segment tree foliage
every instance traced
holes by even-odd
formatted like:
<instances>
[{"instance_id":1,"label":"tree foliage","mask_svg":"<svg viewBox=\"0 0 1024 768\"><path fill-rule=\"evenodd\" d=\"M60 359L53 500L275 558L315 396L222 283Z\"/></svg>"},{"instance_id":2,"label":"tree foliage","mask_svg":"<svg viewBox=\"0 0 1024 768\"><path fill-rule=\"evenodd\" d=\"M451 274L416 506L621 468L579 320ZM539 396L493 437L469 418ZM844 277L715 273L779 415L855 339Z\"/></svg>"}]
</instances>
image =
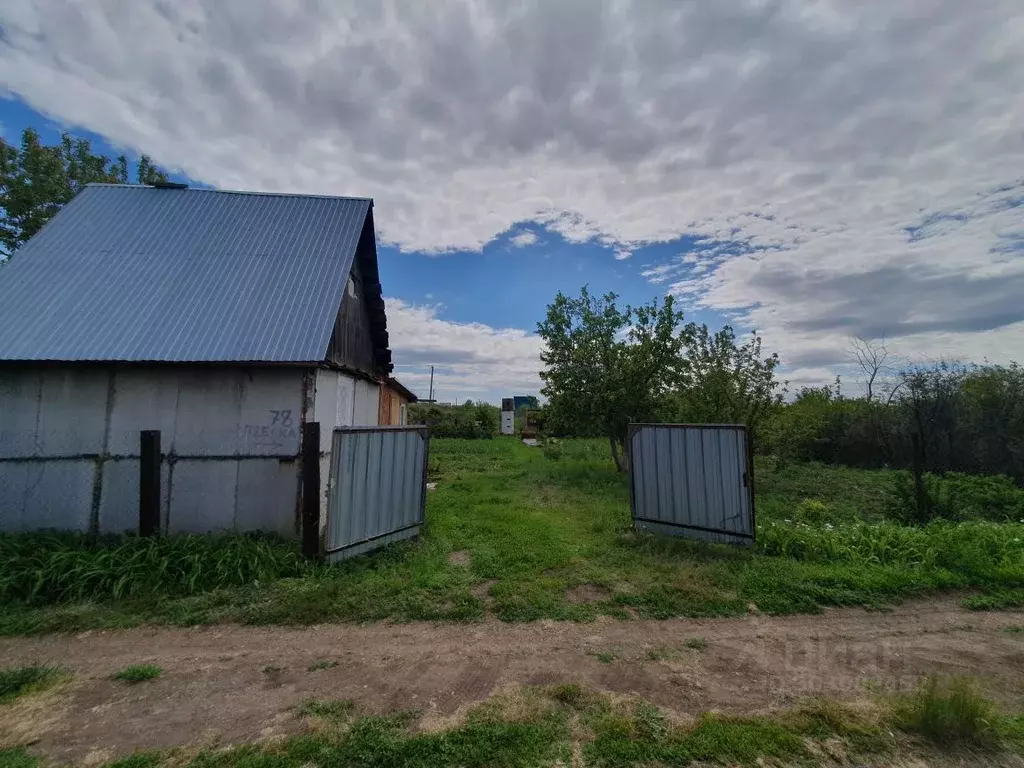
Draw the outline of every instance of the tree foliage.
<instances>
[{"instance_id":1,"label":"tree foliage","mask_svg":"<svg viewBox=\"0 0 1024 768\"><path fill-rule=\"evenodd\" d=\"M609 438L613 458L620 470L628 469L629 455L626 439L628 424L671 420L728 422L754 424L779 398L774 372L779 359L775 356L762 357L761 341L756 335L739 345L734 332L728 325L713 335L705 325L683 324L683 313L676 310L672 297L636 307L618 308L614 292L596 298L584 287L577 299L558 293L537 329L547 345L540 357L545 366L541 374L548 405L546 411L547 432L566 435L595 435Z\"/></svg>"},{"instance_id":2,"label":"tree foliage","mask_svg":"<svg viewBox=\"0 0 1024 768\"><path fill-rule=\"evenodd\" d=\"M571 298L559 292L548 307L545 320L538 324L538 330L547 345L540 357L546 368L540 373L549 406L548 419L556 431L572 434L595 434L609 438L613 457L621 471L628 466L626 432L629 422L659 421L665 409L667 395L678 380L682 337L677 331L683 314L676 311L671 297L636 308L618 309L614 292L596 298L584 286L578 298Z\"/></svg>"},{"instance_id":3,"label":"tree foliage","mask_svg":"<svg viewBox=\"0 0 1024 768\"><path fill-rule=\"evenodd\" d=\"M827 388L801 390L794 402L774 408L764 432L765 449L785 459L812 460L869 468L883 467L912 468L915 438L922 470L942 475L951 472L1005 475L1024 485L1024 370L1017 364L972 366L941 362L936 364L907 367L886 383L887 398L846 398Z\"/></svg>"},{"instance_id":4,"label":"tree foliage","mask_svg":"<svg viewBox=\"0 0 1024 768\"><path fill-rule=\"evenodd\" d=\"M35 129L25 128L19 147L0 139L0 253L8 257L31 237L86 185L93 182L129 183L128 159L123 155L115 159L93 152L90 140L63 133L59 142L53 145L44 145ZM141 185L167 180L166 175L143 154L138 162L136 181Z\"/></svg>"},{"instance_id":5,"label":"tree foliage","mask_svg":"<svg viewBox=\"0 0 1024 768\"><path fill-rule=\"evenodd\" d=\"M443 405L432 403L417 403L408 405L408 420L410 424L419 424L427 426L432 437L477 439L494 437L498 432L499 408L482 401L475 403L468 399L463 405Z\"/></svg>"},{"instance_id":6,"label":"tree foliage","mask_svg":"<svg viewBox=\"0 0 1024 768\"><path fill-rule=\"evenodd\" d=\"M683 375L675 399L675 419L680 422L745 424L755 431L767 411L782 400L784 385L775 378L775 371L779 364L778 354L763 355L761 338L753 333L743 343L738 342L734 331L728 324L715 334L710 333L706 325L690 323L683 332L685 358L682 364Z\"/></svg>"}]
</instances>

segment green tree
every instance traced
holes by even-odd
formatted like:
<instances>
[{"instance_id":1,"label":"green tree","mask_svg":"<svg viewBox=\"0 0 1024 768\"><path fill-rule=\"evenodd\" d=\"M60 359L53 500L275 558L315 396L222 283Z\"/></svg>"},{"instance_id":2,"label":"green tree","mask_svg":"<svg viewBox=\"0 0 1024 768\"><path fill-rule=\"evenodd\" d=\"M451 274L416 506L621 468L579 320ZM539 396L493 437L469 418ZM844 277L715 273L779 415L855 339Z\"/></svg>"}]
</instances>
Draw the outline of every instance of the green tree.
<instances>
[{"instance_id":1,"label":"green tree","mask_svg":"<svg viewBox=\"0 0 1024 768\"><path fill-rule=\"evenodd\" d=\"M546 346L540 357L546 368L540 374L544 384L542 391L548 401L548 419L562 432L599 435L608 438L613 458L620 472L629 469L629 455L626 435L629 423L662 420L669 393L679 380L684 342L681 331L683 315L675 310L672 297L635 308L629 306L619 310L614 292L595 298L584 286L578 298L570 298L559 292L548 308L545 320L537 325Z\"/></svg>"},{"instance_id":2,"label":"green tree","mask_svg":"<svg viewBox=\"0 0 1024 768\"><path fill-rule=\"evenodd\" d=\"M784 385L775 378L775 370L780 362L777 354L763 355L761 338L752 332L744 343L738 343L734 329L727 325L713 335L706 326L690 323L683 332L685 359L682 364L680 385L675 394L674 415L680 422L745 424L754 431L768 411L783 400Z\"/></svg>"},{"instance_id":3,"label":"green tree","mask_svg":"<svg viewBox=\"0 0 1024 768\"><path fill-rule=\"evenodd\" d=\"M58 144L44 145L35 129L27 128L23 132L20 147L0 139L0 255L9 256L31 237L86 185L93 182L128 183L128 160L123 154L114 160L93 152L90 140L63 133ZM136 178L137 183L146 184L167 180L166 175L145 154L139 160Z\"/></svg>"}]
</instances>

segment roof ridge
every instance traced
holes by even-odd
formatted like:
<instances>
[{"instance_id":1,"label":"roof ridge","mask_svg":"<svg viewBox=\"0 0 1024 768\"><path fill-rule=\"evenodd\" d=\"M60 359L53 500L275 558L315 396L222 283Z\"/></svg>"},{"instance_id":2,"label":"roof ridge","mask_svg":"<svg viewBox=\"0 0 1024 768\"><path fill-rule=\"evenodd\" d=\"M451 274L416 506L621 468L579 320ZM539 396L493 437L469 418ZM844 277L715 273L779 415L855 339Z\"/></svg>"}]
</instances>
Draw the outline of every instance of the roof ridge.
<instances>
[{"instance_id":1,"label":"roof ridge","mask_svg":"<svg viewBox=\"0 0 1024 768\"><path fill-rule=\"evenodd\" d=\"M179 191L218 193L224 194L278 197L296 197L313 199L350 200L373 202L373 197L299 193L257 191L193 187L189 186ZM146 190L157 189L153 186L142 184L95 182L88 182L86 187L109 187ZM173 190L160 190L163 191L175 191Z\"/></svg>"}]
</instances>

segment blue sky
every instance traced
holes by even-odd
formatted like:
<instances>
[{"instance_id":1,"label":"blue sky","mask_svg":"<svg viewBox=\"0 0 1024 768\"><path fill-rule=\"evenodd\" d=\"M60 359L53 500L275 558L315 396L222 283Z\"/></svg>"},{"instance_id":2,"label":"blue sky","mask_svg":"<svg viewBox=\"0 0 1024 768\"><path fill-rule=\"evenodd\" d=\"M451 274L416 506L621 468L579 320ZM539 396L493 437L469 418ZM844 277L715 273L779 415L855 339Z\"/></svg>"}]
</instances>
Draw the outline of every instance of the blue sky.
<instances>
[{"instance_id":1,"label":"blue sky","mask_svg":"<svg viewBox=\"0 0 1024 768\"><path fill-rule=\"evenodd\" d=\"M852 336L884 340L899 361L1024 359L1024 133L1024 100L1014 97L1024 76L1024 32L1015 0L966 5L958 0L835 2L724 0L720 3L439 0L435 3L355 6L263 0L238 5L207 1L64 4L56 0L15 0L0 9L0 123L8 141L30 124L53 137L64 125L110 154L145 152L179 179L220 188L373 196L392 344L400 378L425 391L429 363L436 363L440 399L496 398L539 389L537 322L555 291L614 290L628 303L674 294L692 320L759 330L767 349L779 352L790 387L831 382L837 373L854 389L859 377L848 356Z\"/></svg>"}]
</instances>

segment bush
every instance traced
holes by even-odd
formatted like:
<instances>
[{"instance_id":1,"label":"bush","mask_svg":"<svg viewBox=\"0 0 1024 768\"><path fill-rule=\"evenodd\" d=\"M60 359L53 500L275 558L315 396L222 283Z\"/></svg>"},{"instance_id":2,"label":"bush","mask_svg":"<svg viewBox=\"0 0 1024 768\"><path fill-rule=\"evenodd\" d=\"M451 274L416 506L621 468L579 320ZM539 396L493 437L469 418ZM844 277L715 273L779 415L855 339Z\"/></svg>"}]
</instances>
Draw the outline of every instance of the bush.
<instances>
[{"instance_id":1,"label":"bush","mask_svg":"<svg viewBox=\"0 0 1024 768\"><path fill-rule=\"evenodd\" d=\"M557 439L549 438L544 440L542 451L545 458L551 461L560 461L563 457L564 453L561 445Z\"/></svg>"},{"instance_id":2,"label":"bush","mask_svg":"<svg viewBox=\"0 0 1024 768\"><path fill-rule=\"evenodd\" d=\"M823 523L828 519L830 510L824 502L816 499L804 499L798 506L794 514L794 519L800 522L815 525L819 525Z\"/></svg>"},{"instance_id":3,"label":"bush","mask_svg":"<svg viewBox=\"0 0 1024 768\"><path fill-rule=\"evenodd\" d=\"M0 534L0 601L19 601L36 604L91 600L123 599L149 594L176 596L190 595L213 589L271 581L283 577L300 575L310 567L301 557L296 545L273 537L252 535L224 536L190 535L158 537L97 537L68 533L31 533L27 534Z\"/></svg>"},{"instance_id":4,"label":"bush","mask_svg":"<svg viewBox=\"0 0 1024 768\"><path fill-rule=\"evenodd\" d=\"M410 424L421 424L427 426L431 437L444 438L485 439L494 437L498 432L499 409L486 403L467 401L463 406L450 406L434 404L414 404L409 406L408 419Z\"/></svg>"},{"instance_id":5,"label":"bush","mask_svg":"<svg viewBox=\"0 0 1024 768\"><path fill-rule=\"evenodd\" d=\"M928 367L911 367L888 383L892 396L885 401L843 397L828 387L802 389L791 404L777 406L755 436L757 450L791 460L811 460L867 468L888 467L906 469L913 467L913 441L916 434L923 468L934 473L959 472L980 475L1005 475L1024 485L1024 368L1016 364L969 366L941 363Z\"/></svg>"},{"instance_id":6,"label":"bush","mask_svg":"<svg viewBox=\"0 0 1024 768\"><path fill-rule=\"evenodd\" d=\"M1024 490L1018 489L1011 479L1005 476L982 476L951 472L943 477L929 473L922 474L924 509L918 510L916 493L912 473L904 471L895 474L892 516L905 523L920 524L936 519L960 521L966 520L1016 521L1024 519Z\"/></svg>"}]
</instances>

